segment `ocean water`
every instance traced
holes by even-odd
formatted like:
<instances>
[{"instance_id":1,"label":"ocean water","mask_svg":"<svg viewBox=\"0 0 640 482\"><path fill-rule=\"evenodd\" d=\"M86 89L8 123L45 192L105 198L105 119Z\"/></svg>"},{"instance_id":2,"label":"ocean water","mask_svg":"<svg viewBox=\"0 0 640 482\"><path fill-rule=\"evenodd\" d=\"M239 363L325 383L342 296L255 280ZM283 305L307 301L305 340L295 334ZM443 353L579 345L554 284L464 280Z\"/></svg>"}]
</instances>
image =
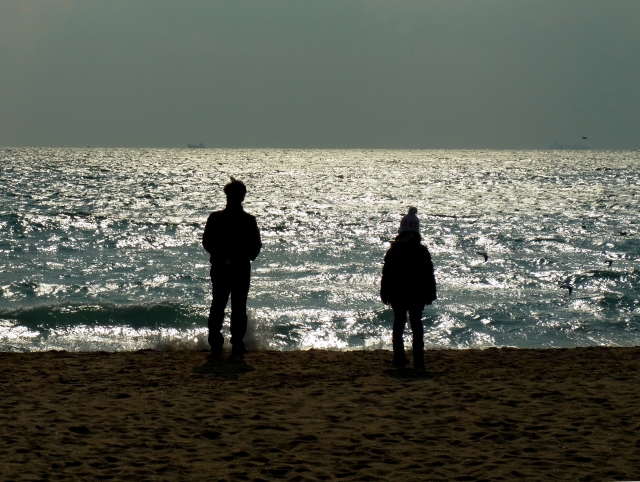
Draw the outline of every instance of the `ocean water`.
<instances>
[{"instance_id":1,"label":"ocean water","mask_svg":"<svg viewBox=\"0 0 640 482\"><path fill-rule=\"evenodd\" d=\"M439 299L424 311L426 347L434 348L618 346L640 345L640 248L638 222L640 203L640 152L540 151L268 150L179 149L0 149L0 351L70 350L205 349L209 297L208 256L199 243L207 215L225 204L222 188L232 174L249 186L244 209L257 216L264 247L254 264L249 302L250 325L247 339L249 348L283 350L317 348L346 350L390 347L392 312L378 300L382 259L409 205L418 207L422 234L435 263ZM562 285L574 286L571 295ZM487 262L478 252L487 251Z\"/></svg>"}]
</instances>

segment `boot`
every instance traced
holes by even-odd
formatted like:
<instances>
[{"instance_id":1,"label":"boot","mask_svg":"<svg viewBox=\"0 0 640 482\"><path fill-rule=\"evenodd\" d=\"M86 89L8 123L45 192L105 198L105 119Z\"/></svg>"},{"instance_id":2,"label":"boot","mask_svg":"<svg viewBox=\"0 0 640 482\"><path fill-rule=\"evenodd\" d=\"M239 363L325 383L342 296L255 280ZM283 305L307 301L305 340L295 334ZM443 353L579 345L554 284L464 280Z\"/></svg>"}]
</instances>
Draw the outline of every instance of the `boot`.
<instances>
[{"instance_id":1,"label":"boot","mask_svg":"<svg viewBox=\"0 0 640 482\"><path fill-rule=\"evenodd\" d=\"M409 363L409 362L405 356L404 344L401 337L397 337L397 338L393 340L393 349L394 355L393 359L392 364L397 367L403 367Z\"/></svg>"},{"instance_id":2,"label":"boot","mask_svg":"<svg viewBox=\"0 0 640 482\"><path fill-rule=\"evenodd\" d=\"M414 351L413 356L413 365L414 369L421 370L425 370L424 353L423 349L418 351Z\"/></svg>"}]
</instances>

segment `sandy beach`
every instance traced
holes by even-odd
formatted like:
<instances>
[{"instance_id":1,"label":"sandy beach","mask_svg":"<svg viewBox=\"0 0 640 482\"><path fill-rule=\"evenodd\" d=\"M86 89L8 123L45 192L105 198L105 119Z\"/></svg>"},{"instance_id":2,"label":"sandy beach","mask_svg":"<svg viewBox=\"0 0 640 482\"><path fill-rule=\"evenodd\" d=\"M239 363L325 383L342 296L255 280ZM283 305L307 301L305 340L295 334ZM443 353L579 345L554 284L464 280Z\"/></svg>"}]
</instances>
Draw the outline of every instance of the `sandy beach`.
<instances>
[{"instance_id":1,"label":"sandy beach","mask_svg":"<svg viewBox=\"0 0 640 482\"><path fill-rule=\"evenodd\" d=\"M0 479L5 480L201 480L517 480L640 480L640 348L579 348L547 350L500 349L426 352L427 372L391 367L389 351L351 351L254 352L247 355L245 364L208 364L205 353L144 351L112 353L0 353Z\"/></svg>"}]
</instances>

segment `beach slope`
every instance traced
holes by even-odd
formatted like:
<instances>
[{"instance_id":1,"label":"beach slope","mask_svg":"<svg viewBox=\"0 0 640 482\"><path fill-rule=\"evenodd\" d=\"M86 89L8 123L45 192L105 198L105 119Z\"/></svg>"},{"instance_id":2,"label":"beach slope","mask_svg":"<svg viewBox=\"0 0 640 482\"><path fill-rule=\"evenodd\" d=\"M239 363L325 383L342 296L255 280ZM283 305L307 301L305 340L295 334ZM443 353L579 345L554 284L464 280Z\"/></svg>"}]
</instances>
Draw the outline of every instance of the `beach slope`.
<instances>
[{"instance_id":1,"label":"beach slope","mask_svg":"<svg viewBox=\"0 0 640 482\"><path fill-rule=\"evenodd\" d=\"M143 351L112 353L0 353L0 480L128 480L271 480L281 478L292 480L510 480L524 477L541 480L640 480L640 348L577 348L546 350L503 349L426 351L427 372L392 369L390 351L334 351L254 352L247 355L245 364L207 364L204 353Z\"/></svg>"}]
</instances>

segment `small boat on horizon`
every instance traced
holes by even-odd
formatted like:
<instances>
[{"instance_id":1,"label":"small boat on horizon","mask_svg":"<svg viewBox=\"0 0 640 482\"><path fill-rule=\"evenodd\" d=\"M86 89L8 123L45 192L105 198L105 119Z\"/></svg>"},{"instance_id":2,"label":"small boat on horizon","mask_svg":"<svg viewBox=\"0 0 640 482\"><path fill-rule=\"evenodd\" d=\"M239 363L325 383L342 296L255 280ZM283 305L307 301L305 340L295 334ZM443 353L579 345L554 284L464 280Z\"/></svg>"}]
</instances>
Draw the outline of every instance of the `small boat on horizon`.
<instances>
[{"instance_id":1,"label":"small boat on horizon","mask_svg":"<svg viewBox=\"0 0 640 482\"><path fill-rule=\"evenodd\" d=\"M187 147L190 148L205 148L205 147L202 142L198 144L187 144Z\"/></svg>"}]
</instances>

